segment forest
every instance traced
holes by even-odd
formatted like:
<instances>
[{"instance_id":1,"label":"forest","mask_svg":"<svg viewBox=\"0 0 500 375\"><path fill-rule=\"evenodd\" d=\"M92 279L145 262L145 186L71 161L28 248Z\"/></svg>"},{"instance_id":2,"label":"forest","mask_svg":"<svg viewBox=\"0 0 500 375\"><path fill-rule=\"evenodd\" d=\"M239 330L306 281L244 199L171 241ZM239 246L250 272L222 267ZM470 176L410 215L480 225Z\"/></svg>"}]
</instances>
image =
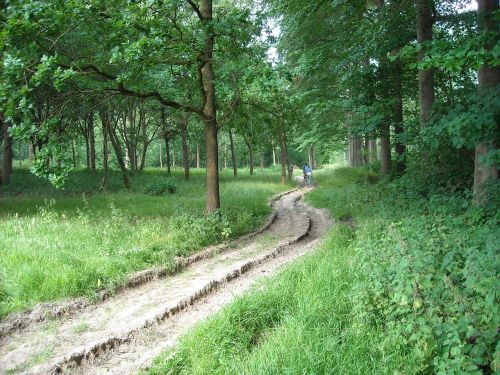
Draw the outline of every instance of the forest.
<instances>
[{"instance_id":1,"label":"forest","mask_svg":"<svg viewBox=\"0 0 500 375\"><path fill-rule=\"evenodd\" d=\"M0 373L291 374L494 374L500 371L500 315L498 299L500 264L500 185L498 181L500 105L500 12L497 0L0 0ZM306 165L312 169L312 183L307 180Z\"/></svg>"}]
</instances>

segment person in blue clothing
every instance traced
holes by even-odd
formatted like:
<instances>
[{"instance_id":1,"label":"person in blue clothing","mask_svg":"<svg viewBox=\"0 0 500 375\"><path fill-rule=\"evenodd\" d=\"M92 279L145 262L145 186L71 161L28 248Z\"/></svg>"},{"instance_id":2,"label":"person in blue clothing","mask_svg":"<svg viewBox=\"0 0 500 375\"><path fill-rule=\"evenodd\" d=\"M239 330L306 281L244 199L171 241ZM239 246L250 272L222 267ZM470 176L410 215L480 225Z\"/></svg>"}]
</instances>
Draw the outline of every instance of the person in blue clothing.
<instances>
[{"instance_id":1,"label":"person in blue clothing","mask_svg":"<svg viewBox=\"0 0 500 375\"><path fill-rule=\"evenodd\" d=\"M312 168L307 164L305 164L304 169L304 174L307 184L310 185L312 184Z\"/></svg>"}]
</instances>

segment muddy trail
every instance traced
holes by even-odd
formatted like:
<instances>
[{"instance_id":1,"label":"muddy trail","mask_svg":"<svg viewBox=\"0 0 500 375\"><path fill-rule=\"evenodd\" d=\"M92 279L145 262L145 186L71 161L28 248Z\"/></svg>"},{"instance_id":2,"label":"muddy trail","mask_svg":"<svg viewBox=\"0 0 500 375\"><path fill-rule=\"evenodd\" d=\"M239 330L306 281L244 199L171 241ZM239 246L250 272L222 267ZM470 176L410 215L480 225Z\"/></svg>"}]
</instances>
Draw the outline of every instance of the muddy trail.
<instances>
[{"instance_id":1,"label":"muddy trail","mask_svg":"<svg viewBox=\"0 0 500 375\"><path fill-rule=\"evenodd\" d=\"M60 373L83 374L134 374L150 365L152 359L166 349L174 346L178 337L195 324L213 314L249 289L257 281L274 273L286 264L313 250L331 224L328 212L310 207L302 198L309 188L302 188L283 195L272 204L276 214L271 224L259 234L242 238L228 247L192 263L174 275L162 277L132 288L128 288L100 303L85 306L79 310L56 319L47 319L8 333L0 337L0 374L47 374Z\"/></svg>"}]
</instances>

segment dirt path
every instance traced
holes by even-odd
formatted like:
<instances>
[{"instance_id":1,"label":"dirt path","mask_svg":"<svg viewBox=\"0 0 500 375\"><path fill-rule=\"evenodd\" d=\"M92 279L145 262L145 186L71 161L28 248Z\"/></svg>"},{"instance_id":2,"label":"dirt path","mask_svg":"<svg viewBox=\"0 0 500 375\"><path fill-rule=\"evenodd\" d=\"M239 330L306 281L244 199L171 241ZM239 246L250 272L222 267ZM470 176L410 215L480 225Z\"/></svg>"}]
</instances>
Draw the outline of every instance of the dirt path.
<instances>
[{"instance_id":1,"label":"dirt path","mask_svg":"<svg viewBox=\"0 0 500 375\"><path fill-rule=\"evenodd\" d=\"M132 289L127 289L102 303L88 307L73 315L32 325L22 330L8 334L0 340L0 373L46 374L63 372L83 374L132 374L145 367L163 350L173 346L179 336L196 323L214 313L250 288L255 282L277 271L280 267L313 249L331 223L327 211L315 209L305 204L301 198L309 189L304 188L282 197L272 204L278 215L269 228L253 238L237 241L235 246L209 258L192 264L178 274L153 281Z\"/></svg>"}]
</instances>

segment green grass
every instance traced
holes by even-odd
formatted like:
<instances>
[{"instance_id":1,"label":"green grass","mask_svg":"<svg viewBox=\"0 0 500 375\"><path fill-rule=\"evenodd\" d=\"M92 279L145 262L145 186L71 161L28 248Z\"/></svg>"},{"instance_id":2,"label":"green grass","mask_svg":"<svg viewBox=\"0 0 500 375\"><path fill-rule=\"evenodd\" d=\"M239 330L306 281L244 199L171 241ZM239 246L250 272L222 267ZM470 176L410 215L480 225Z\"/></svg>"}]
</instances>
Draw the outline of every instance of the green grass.
<instances>
[{"instance_id":1,"label":"green grass","mask_svg":"<svg viewBox=\"0 0 500 375\"><path fill-rule=\"evenodd\" d=\"M412 190L412 183L403 179L390 182L367 170L346 168L315 174L321 186L307 197L316 206L327 207L336 219L355 219L355 228L339 223L330 232L324 245L313 254L294 264L224 309L214 317L200 324L183 337L175 349L158 357L148 374L415 374L419 373L466 374L496 373L499 369L498 328L500 324L496 293L499 288L499 207L477 208L468 199L458 196L420 196Z\"/></svg>"},{"instance_id":2,"label":"green grass","mask_svg":"<svg viewBox=\"0 0 500 375\"><path fill-rule=\"evenodd\" d=\"M236 237L257 228L271 211L266 202L273 195L291 187L279 185L279 176L271 171L257 171L255 177L241 171L237 180L225 171L221 176L222 215L204 215L206 194L204 171L193 171L190 182L183 181L181 171L176 171L170 178L177 186L177 193L158 197L143 194L148 185L160 179L167 179L165 171L149 170L132 177L130 191L122 191L119 174L112 172L108 192L98 192L100 178L85 171L74 172L64 191L53 189L47 181L39 179L22 170L14 172L10 185L1 187L0 210L0 316L31 307L37 302L53 301L72 296L95 296L96 291L103 288L112 288L124 282L131 272L157 265L172 267L175 256L185 256L203 247Z\"/></svg>"}]
</instances>

